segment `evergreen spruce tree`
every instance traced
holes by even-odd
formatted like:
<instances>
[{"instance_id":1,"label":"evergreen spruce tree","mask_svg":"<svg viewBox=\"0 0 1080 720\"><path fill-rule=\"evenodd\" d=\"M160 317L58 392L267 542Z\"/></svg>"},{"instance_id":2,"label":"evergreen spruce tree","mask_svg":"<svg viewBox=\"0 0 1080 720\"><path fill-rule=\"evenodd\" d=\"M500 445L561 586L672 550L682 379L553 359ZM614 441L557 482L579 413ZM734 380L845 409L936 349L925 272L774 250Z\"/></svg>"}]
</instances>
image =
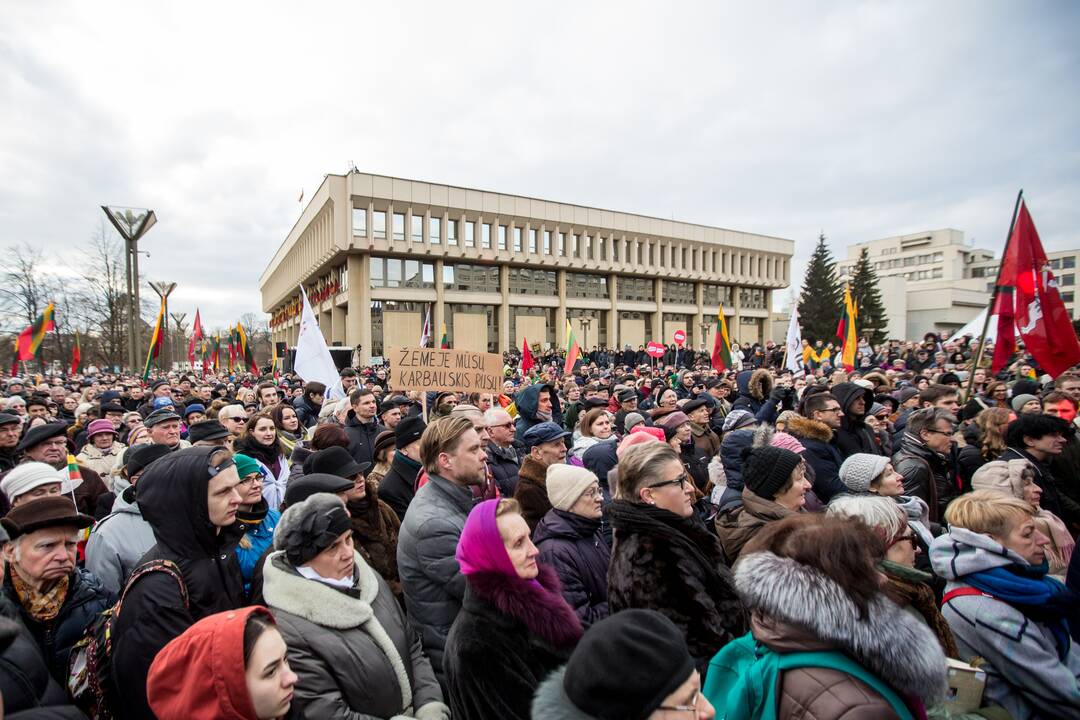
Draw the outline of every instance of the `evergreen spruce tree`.
<instances>
[{"instance_id":1,"label":"evergreen spruce tree","mask_svg":"<svg viewBox=\"0 0 1080 720\"><path fill-rule=\"evenodd\" d=\"M859 337L865 336L873 346L885 341L887 337L886 329L888 321L878 288L878 277L869 259L868 250L864 247L861 252L854 269L851 281L851 289L853 300L857 303L858 315L856 326Z\"/></svg>"},{"instance_id":2,"label":"evergreen spruce tree","mask_svg":"<svg viewBox=\"0 0 1080 720\"><path fill-rule=\"evenodd\" d=\"M820 339L826 343L837 342L836 330L842 311L843 291L836 274L835 262L826 244L825 235L821 234L808 266L799 302L799 313L802 337L813 343Z\"/></svg>"}]
</instances>

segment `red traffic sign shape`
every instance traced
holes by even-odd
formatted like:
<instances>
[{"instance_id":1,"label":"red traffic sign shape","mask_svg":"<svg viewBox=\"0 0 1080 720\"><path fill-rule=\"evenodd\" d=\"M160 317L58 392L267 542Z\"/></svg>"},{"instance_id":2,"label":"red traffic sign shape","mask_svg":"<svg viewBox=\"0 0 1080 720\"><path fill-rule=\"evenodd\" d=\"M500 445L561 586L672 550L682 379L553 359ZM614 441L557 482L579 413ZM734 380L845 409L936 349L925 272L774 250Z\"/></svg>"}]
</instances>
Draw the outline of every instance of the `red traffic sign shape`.
<instances>
[{"instance_id":1,"label":"red traffic sign shape","mask_svg":"<svg viewBox=\"0 0 1080 720\"><path fill-rule=\"evenodd\" d=\"M666 349L664 345L651 340L647 345L646 351L649 356L655 358L661 358L664 354Z\"/></svg>"},{"instance_id":2,"label":"red traffic sign shape","mask_svg":"<svg viewBox=\"0 0 1080 720\"><path fill-rule=\"evenodd\" d=\"M673 338L675 343L681 347L684 343L686 339L686 335L685 331L681 330L675 330Z\"/></svg>"}]
</instances>

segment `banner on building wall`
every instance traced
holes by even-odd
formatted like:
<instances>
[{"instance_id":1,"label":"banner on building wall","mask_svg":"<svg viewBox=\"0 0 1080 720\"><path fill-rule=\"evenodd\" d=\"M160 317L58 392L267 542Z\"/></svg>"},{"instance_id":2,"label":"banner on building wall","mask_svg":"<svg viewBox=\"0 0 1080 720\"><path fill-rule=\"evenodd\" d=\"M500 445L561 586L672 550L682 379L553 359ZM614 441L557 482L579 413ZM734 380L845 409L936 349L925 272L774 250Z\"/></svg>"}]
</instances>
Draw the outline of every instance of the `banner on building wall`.
<instances>
[{"instance_id":1,"label":"banner on building wall","mask_svg":"<svg viewBox=\"0 0 1080 720\"><path fill-rule=\"evenodd\" d=\"M410 390L442 390L465 393L478 392L500 392L504 378L502 356L498 354L470 352L465 350L410 347L387 348L385 356L390 365L390 389L397 391Z\"/></svg>"}]
</instances>

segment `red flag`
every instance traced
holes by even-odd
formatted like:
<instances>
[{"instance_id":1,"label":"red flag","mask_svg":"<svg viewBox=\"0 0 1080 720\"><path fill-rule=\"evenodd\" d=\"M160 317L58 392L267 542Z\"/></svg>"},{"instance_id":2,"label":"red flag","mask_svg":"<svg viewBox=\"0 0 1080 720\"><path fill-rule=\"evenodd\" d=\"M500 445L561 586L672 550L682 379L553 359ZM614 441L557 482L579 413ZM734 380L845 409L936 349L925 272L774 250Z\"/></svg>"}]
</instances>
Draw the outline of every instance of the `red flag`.
<instances>
[{"instance_id":1,"label":"red flag","mask_svg":"<svg viewBox=\"0 0 1080 720\"><path fill-rule=\"evenodd\" d=\"M530 351L527 341L527 338L523 338L523 344L521 366L520 368L523 373L526 373L534 367L535 363Z\"/></svg>"},{"instance_id":2,"label":"red flag","mask_svg":"<svg viewBox=\"0 0 1080 720\"><path fill-rule=\"evenodd\" d=\"M70 373L73 376L77 374L81 361L81 350L79 333L76 331L74 346L73 345Z\"/></svg>"},{"instance_id":3,"label":"red flag","mask_svg":"<svg viewBox=\"0 0 1080 720\"><path fill-rule=\"evenodd\" d=\"M195 350L199 342L203 337L199 309L197 309L193 325L192 336L188 348L188 359L194 369Z\"/></svg>"},{"instance_id":4,"label":"red flag","mask_svg":"<svg viewBox=\"0 0 1080 720\"><path fill-rule=\"evenodd\" d=\"M997 309L999 313L999 329L991 371L995 373L1002 368L1015 347L1013 323L1025 345L1026 350L1052 377L1056 377L1080 362L1080 343L1058 289L1058 283L1053 274L1035 227L1025 204L1021 201L1017 218L1000 271Z\"/></svg>"}]
</instances>

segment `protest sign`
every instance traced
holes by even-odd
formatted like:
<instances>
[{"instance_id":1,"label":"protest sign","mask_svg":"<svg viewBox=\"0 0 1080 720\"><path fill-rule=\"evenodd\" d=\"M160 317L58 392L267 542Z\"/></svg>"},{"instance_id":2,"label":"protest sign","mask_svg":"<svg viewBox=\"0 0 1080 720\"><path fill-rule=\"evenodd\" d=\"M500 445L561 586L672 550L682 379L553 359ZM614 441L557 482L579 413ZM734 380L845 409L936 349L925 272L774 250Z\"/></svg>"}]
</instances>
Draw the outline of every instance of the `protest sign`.
<instances>
[{"instance_id":1,"label":"protest sign","mask_svg":"<svg viewBox=\"0 0 1080 720\"><path fill-rule=\"evenodd\" d=\"M390 365L390 388L395 391L414 390L444 390L463 393L480 392L501 393L503 378L503 359L497 354L469 352L464 350L405 347L386 349L386 356Z\"/></svg>"}]
</instances>

